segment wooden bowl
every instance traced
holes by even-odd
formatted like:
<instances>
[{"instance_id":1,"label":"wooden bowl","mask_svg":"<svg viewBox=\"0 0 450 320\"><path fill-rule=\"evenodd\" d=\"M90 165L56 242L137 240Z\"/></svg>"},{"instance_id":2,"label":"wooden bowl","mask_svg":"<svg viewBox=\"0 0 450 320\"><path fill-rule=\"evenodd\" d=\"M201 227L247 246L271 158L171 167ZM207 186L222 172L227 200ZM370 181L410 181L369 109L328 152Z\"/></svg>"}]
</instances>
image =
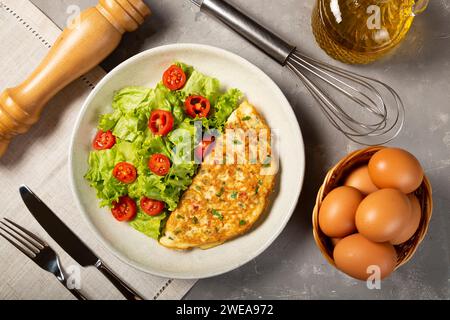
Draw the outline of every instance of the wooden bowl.
<instances>
[{"instance_id":1,"label":"wooden bowl","mask_svg":"<svg viewBox=\"0 0 450 320\"><path fill-rule=\"evenodd\" d=\"M319 248L324 256L332 265L336 266L333 257L333 246L329 237L324 234L320 229L319 224L319 213L320 207L327 194L337 187L342 186L347 176L355 169L361 165L367 164L373 154L385 147L377 146L355 151L344 158L328 172L320 189L317 196L316 203L313 213L313 232L314 238ZM422 211L422 215L419 227L413 237L404 243L395 247L398 257L396 269L409 261L412 257L425 236L427 231L432 214L433 201L432 200L432 189L428 179L425 177L420 187L414 192L420 202Z\"/></svg>"}]
</instances>

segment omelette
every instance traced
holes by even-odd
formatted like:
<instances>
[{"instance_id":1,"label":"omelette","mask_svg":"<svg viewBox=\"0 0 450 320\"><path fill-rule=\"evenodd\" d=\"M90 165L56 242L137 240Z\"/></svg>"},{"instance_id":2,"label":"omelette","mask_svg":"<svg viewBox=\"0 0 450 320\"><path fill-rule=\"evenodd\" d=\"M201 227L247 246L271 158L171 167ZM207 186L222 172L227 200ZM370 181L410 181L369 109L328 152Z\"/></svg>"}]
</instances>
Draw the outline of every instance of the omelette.
<instances>
[{"instance_id":1,"label":"omelette","mask_svg":"<svg viewBox=\"0 0 450 320\"><path fill-rule=\"evenodd\" d=\"M260 114L248 102L244 102L229 118L225 126L224 133L216 140L214 148L206 157L191 185L182 196L177 208L171 215L167 221L163 235L160 239L160 244L168 248L184 250L195 248L207 249L217 246L246 233L252 228L262 215L269 203L269 198L274 189L276 172L276 163L272 154L270 129Z\"/></svg>"}]
</instances>

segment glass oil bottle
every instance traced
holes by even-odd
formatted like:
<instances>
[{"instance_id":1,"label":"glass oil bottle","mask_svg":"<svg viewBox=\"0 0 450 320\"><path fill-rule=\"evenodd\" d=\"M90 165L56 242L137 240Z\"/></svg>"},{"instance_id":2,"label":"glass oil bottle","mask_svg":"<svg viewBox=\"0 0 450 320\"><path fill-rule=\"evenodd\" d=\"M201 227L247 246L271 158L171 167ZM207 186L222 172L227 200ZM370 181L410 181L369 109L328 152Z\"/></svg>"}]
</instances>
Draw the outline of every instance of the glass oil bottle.
<instances>
[{"instance_id":1,"label":"glass oil bottle","mask_svg":"<svg viewBox=\"0 0 450 320\"><path fill-rule=\"evenodd\" d=\"M416 14L425 10L429 0L317 0L312 17L312 28L317 42L326 53L335 59L352 64L364 64L372 62L382 57L401 42L405 37L409 30Z\"/></svg>"}]
</instances>

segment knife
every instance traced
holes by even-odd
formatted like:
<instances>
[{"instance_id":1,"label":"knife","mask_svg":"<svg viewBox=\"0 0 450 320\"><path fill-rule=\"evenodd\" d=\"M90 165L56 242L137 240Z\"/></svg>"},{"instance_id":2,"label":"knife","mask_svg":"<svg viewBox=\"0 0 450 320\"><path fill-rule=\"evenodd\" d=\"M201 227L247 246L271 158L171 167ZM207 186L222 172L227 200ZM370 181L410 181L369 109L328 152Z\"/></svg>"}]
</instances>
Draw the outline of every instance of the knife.
<instances>
[{"instance_id":1,"label":"knife","mask_svg":"<svg viewBox=\"0 0 450 320\"><path fill-rule=\"evenodd\" d=\"M25 204L31 213L40 224L57 243L74 259L83 267L94 266L104 274L109 280L124 296L127 300L145 300L117 276L93 253L91 249L84 244L80 238L75 234L48 208L26 185L19 188L21 196Z\"/></svg>"}]
</instances>

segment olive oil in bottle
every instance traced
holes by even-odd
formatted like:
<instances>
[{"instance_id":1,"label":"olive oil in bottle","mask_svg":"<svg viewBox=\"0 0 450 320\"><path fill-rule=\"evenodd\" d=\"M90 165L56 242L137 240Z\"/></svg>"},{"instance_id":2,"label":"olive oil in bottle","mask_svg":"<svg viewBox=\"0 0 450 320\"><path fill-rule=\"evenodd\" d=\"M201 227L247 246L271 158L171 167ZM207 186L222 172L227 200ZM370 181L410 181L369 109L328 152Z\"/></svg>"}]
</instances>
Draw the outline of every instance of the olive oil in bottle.
<instances>
[{"instance_id":1,"label":"olive oil in bottle","mask_svg":"<svg viewBox=\"0 0 450 320\"><path fill-rule=\"evenodd\" d=\"M419 4L421 9L425 9L427 0L318 0L312 16L312 27L316 40L322 49L330 56L345 63L358 64L366 64L380 58L401 42L405 37L410 28Z\"/></svg>"}]
</instances>

